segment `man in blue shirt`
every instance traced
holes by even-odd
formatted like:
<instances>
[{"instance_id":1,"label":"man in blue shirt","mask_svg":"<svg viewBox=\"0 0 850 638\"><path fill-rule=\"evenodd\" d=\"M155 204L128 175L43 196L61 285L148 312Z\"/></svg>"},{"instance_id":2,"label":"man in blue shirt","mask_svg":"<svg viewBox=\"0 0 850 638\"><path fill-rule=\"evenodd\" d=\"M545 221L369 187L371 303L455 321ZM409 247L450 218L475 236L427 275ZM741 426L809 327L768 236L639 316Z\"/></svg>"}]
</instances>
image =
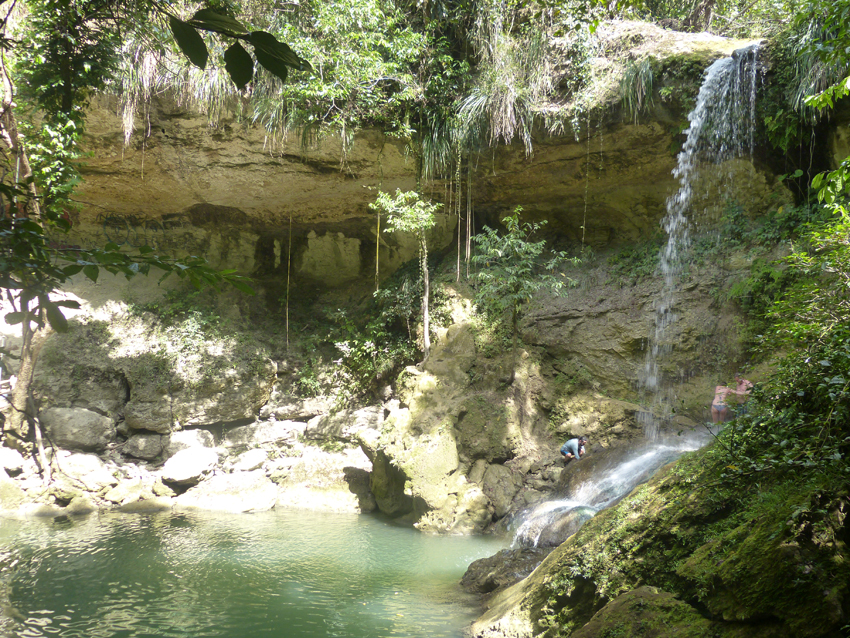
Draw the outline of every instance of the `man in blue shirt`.
<instances>
[{"instance_id":1,"label":"man in blue shirt","mask_svg":"<svg viewBox=\"0 0 850 638\"><path fill-rule=\"evenodd\" d=\"M560 452L564 456L565 462L574 458L580 460L581 456L585 454L585 446L587 442L587 438L583 437L574 438L569 440L561 447Z\"/></svg>"}]
</instances>

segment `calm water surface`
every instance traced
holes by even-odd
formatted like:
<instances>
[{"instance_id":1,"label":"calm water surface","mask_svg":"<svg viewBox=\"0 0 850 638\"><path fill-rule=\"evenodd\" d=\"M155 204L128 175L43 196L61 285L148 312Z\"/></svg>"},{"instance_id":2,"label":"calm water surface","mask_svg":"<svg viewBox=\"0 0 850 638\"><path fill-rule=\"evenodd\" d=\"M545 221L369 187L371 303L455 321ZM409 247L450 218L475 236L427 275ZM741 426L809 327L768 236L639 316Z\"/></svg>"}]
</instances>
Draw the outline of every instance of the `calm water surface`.
<instances>
[{"instance_id":1,"label":"calm water surface","mask_svg":"<svg viewBox=\"0 0 850 638\"><path fill-rule=\"evenodd\" d=\"M0 635L11 638L50 636L96 638L285 637L457 638L478 613L471 598L464 595L457 584L470 562L501 550L505 541L493 538L429 536L367 516L286 511L246 515L228 515L207 513L146 515L109 513L68 520L0 520Z\"/></svg>"}]
</instances>

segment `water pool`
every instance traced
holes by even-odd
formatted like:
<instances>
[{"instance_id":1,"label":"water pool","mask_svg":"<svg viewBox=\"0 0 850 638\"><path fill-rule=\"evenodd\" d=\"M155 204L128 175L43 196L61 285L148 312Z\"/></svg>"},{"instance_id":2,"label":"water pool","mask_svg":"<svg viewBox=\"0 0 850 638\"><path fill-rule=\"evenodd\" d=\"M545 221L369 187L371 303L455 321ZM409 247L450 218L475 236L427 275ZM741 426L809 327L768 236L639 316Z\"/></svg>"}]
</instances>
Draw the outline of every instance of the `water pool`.
<instances>
[{"instance_id":1,"label":"water pool","mask_svg":"<svg viewBox=\"0 0 850 638\"><path fill-rule=\"evenodd\" d=\"M257 514L173 513L147 514L100 513L83 518L49 520L0 520L0 633L11 638L50 636L90 638L221 638L283 636L294 638L341 636L348 638L419 637L458 638L477 613L474 599L464 594L457 584L469 563L504 548L505 540L490 537L430 536L368 516L284 510Z\"/></svg>"}]
</instances>

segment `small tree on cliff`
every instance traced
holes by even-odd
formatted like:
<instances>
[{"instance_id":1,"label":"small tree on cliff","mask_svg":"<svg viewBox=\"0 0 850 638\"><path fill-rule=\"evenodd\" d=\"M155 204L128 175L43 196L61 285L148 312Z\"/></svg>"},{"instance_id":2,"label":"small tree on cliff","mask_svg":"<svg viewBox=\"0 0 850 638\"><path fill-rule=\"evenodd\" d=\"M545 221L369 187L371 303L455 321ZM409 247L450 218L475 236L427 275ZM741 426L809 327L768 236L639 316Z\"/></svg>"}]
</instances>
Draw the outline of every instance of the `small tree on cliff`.
<instances>
[{"instance_id":1,"label":"small tree on cliff","mask_svg":"<svg viewBox=\"0 0 850 638\"><path fill-rule=\"evenodd\" d=\"M434 214L442 205L422 200L417 192L411 191L402 192L398 188L394 197L380 190L376 202L369 205L372 209L386 214L388 227L384 232L401 232L413 234L417 239L419 246L419 259L423 285L422 309L423 323L423 346L424 358L427 359L430 349L430 319L429 308L430 286L427 259L427 247L426 234L436 223Z\"/></svg>"},{"instance_id":2,"label":"small tree on cliff","mask_svg":"<svg viewBox=\"0 0 850 638\"><path fill-rule=\"evenodd\" d=\"M563 252L552 253L548 261L542 261L541 257L545 249L545 240L533 243L529 238L547 223L521 223L519 217L522 207L517 207L512 215L502 221L508 231L500 235L495 229L485 226L482 233L473 237L473 241L477 244L480 252L472 258L473 263L480 265L481 269L475 276L478 283L476 302L480 308L497 315L510 311L513 342L510 384L514 381L518 340L518 319L524 307L529 303L536 292L546 289L557 293L576 283L563 273L555 274L556 270L568 262L577 263L578 258L570 258Z\"/></svg>"}]
</instances>

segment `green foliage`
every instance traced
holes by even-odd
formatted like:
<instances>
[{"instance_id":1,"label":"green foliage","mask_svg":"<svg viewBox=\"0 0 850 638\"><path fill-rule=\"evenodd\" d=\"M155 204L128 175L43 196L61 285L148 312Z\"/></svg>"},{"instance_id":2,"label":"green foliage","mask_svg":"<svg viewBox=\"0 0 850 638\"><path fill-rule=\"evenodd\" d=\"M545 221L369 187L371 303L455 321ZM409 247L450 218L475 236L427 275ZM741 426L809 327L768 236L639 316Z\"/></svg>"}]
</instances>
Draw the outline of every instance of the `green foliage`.
<instances>
[{"instance_id":1,"label":"green foliage","mask_svg":"<svg viewBox=\"0 0 850 638\"><path fill-rule=\"evenodd\" d=\"M394 197L380 190L376 202L369 205L371 209L385 214L388 226L383 232L401 232L413 234L422 242L426 232L432 228L436 222L434 214L442 205L422 200L419 194L414 191L403 192L398 188Z\"/></svg>"},{"instance_id":2,"label":"green foliage","mask_svg":"<svg viewBox=\"0 0 850 638\"><path fill-rule=\"evenodd\" d=\"M481 309L499 316L506 312L510 313L513 333L516 337L518 316L537 291L548 290L557 294L576 282L557 270L569 263L577 264L578 258L570 258L563 252L553 252L544 260L545 240L534 242L530 239L546 223L520 223L521 207L517 207L512 215L502 220L508 231L501 235L495 230L485 226L482 233L472 238L479 248L472 261L481 268L475 275L476 284L476 302Z\"/></svg>"},{"instance_id":3,"label":"green foliage","mask_svg":"<svg viewBox=\"0 0 850 638\"><path fill-rule=\"evenodd\" d=\"M654 76L652 65L650 59L645 59L638 62L631 61L626 67L620 82L620 94L624 109L630 118L637 124L640 115L646 112L653 106Z\"/></svg>"},{"instance_id":4,"label":"green foliage","mask_svg":"<svg viewBox=\"0 0 850 638\"><path fill-rule=\"evenodd\" d=\"M114 26L109 4L97 0L31 0L27 5L29 12L22 37L23 46L17 48L16 53L21 58L16 67L23 96L50 114L59 113L78 119L92 92L104 88L117 63L116 55L120 33Z\"/></svg>"},{"instance_id":5,"label":"green foliage","mask_svg":"<svg viewBox=\"0 0 850 638\"><path fill-rule=\"evenodd\" d=\"M621 282L627 282L633 285L648 277L653 277L657 272L659 260L659 254L662 244L662 237L661 233L655 233L652 238L646 241L629 245L621 249L616 253L608 258L611 274Z\"/></svg>"},{"instance_id":6,"label":"green foliage","mask_svg":"<svg viewBox=\"0 0 850 638\"><path fill-rule=\"evenodd\" d=\"M806 243L785 260L792 281L766 314L773 326L763 339L762 348L787 352L769 381L755 393L757 408L751 415L740 417L724 433L722 438L736 461L722 475L731 481L738 475L793 470L846 476L850 471L850 344L850 219L841 204L835 203L836 217L829 221L811 225Z\"/></svg>"}]
</instances>

